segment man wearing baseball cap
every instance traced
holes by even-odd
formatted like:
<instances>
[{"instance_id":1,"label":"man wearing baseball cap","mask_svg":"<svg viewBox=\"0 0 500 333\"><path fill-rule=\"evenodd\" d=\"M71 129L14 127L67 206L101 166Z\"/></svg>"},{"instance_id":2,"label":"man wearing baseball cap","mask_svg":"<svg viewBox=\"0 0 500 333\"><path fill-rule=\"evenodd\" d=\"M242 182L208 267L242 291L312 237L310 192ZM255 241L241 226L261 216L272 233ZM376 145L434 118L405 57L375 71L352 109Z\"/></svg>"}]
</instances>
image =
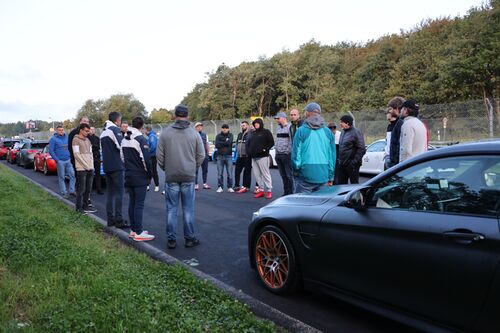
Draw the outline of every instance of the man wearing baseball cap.
<instances>
[{"instance_id":1,"label":"man wearing baseball cap","mask_svg":"<svg viewBox=\"0 0 500 333\"><path fill-rule=\"evenodd\" d=\"M278 124L276 128L275 153L275 158L283 183L284 191L284 195L293 194L293 175L291 161L291 155L292 143L290 131L290 125L287 121L287 115L283 112L278 112L274 117Z\"/></svg>"},{"instance_id":2,"label":"man wearing baseball cap","mask_svg":"<svg viewBox=\"0 0 500 333\"><path fill-rule=\"evenodd\" d=\"M319 104L313 102L305 106L306 116L303 125L299 127L293 139L292 158L292 166L295 177L295 193L311 193L319 190L327 184L332 186L334 178L336 156L335 149L335 140L333 135L329 129L325 126L324 120L321 116L321 108Z\"/></svg>"},{"instance_id":3,"label":"man wearing baseball cap","mask_svg":"<svg viewBox=\"0 0 500 333\"><path fill-rule=\"evenodd\" d=\"M202 164L201 163L202 174L203 188L206 189L210 189L210 187L207 182L208 168L208 157L209 153L208 138L207 134L203 132L203 123L199 122L198 121L195 125L196 132L197 131L198 132L202 140L205 152L205 158ZM196 170L195 190L199 190L198 178L199 168L198 166Z\"/></svg>"}]
</instances>

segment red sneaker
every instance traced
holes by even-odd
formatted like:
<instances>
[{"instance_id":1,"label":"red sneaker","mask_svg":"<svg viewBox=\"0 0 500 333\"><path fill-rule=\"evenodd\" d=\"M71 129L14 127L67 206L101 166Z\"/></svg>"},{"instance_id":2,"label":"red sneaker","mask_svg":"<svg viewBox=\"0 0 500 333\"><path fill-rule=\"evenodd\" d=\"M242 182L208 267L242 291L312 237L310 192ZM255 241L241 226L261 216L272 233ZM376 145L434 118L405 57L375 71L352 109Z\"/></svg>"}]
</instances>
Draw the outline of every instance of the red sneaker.
<instances>
[{"instance_id":1,"label":"red sneaker","mask_svg":"<svg viewBox=\"0 0 500 333\"><path fill-rule=\"evenodd\" d=\"M272 193L273 192L269 191L267 192L265 197L267 198L265 199L272 199Z\"/></svg>"},{"instance_id":2,"label":"red sneaker","mask_svg":"<svg viewBox=\"0 0 500 333\"><path fill-rule=\"evenodd\" d=\"M264 197L265 193L264 195L264 191L259 191L255 194L254 198L259 198Z\"/></svg>"},{"instance_id":3,"label":"red sneaker","mask_svg":"<svg viewBox=\"0 0 500 333\"><path fill-rule=\"evenodd\" d=\"M237 191L238 194L246 193L248 190L246 187L241 187L240 190Z\"/></svg>"}]
</instances>

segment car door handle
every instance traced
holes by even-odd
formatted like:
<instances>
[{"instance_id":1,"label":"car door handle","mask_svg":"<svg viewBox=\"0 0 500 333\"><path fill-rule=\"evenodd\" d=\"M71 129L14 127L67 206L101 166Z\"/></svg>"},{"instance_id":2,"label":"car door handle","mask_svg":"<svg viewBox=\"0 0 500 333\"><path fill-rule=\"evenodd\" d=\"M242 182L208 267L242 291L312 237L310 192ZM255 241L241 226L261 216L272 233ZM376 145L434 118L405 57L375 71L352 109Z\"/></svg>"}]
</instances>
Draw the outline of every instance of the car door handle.
<instances>
[{"instance_id":1,"label":"car door handle","mask_svg":"<svg viewBox=\"0 0 500 333\"><path fill-rule=\"evenodd\" d=\"M471 232L457 231L449 231L443 233L443 236L456 242L462 244L469 244L473 242L477 242L485 239L484 235L476 233Z\"/></svg>"}]
</instances>

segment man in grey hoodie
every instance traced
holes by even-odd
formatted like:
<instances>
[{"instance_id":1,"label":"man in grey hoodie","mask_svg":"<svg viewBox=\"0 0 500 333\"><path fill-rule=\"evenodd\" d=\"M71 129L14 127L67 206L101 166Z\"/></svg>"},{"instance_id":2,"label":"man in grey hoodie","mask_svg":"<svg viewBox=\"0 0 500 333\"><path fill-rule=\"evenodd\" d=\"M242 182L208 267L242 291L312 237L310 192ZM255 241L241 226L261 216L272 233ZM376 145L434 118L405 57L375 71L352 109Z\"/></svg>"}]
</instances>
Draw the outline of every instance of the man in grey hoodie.
<instances>
[{"instance_id":1,"label":"man in grey hoodie","mask_svg":"<svg viewBox=\"0 0 500 333\"><path fill-rule=\"evenodd\" d=\"M191 127L188 118L188 108L182 104L175 107L175 113L176 119L175 123L163 130L159 139L157 150L157 161L161 169L165 171L165 194L167 214L167 248L174 249L176 245L177 211L181 200L183 213L185 246L190 247L196 246L201 243L195 236L194 226L195 180L196 169L201 165L205 157L205 153L201 137L196 130Z\"/></svg>"}]
</instances>

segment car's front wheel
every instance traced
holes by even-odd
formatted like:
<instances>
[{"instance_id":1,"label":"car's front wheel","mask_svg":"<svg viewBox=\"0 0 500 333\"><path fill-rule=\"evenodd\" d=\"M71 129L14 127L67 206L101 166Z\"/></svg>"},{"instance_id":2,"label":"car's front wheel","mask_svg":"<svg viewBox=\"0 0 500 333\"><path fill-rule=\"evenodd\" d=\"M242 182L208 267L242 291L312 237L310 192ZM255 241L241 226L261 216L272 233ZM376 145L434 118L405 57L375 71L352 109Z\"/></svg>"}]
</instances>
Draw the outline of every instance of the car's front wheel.
<instances>
[{"instance_id":1,"label":"car's front wheel","mask_svg":"<svg viewBox=\"0 0 500 333\"><path fill-rule=\"evenodd\" d=\"M49 175L49 172L46 160L44 163L43 170L44 175L47 175L45 176Z\"/></svg>"},{"instance_id":2,"label":"car's front wheel","mask_svg":"<svg viewBox=\"0 0 500 333\"><path fill-rule=\"evenodd\" d=\"M254 257L256 270L261 281L268 290L276 294L286 294L291 293L297 289L299 281L299 271L294 251L290 242L282 230L272 225L267 225L258 234L254 243Z\"/></svg>"},{"instance_id":3,"label":"car's front wheel","mask_svg":"<svg viewBox=\"0 0 500 333\"><path fill-rule=\"evenodd\" d=\"M34 159L33 164L33 168L35 172L39 171L37 169L36 163L36 159Z\"/></svg>"}]
</instances>

